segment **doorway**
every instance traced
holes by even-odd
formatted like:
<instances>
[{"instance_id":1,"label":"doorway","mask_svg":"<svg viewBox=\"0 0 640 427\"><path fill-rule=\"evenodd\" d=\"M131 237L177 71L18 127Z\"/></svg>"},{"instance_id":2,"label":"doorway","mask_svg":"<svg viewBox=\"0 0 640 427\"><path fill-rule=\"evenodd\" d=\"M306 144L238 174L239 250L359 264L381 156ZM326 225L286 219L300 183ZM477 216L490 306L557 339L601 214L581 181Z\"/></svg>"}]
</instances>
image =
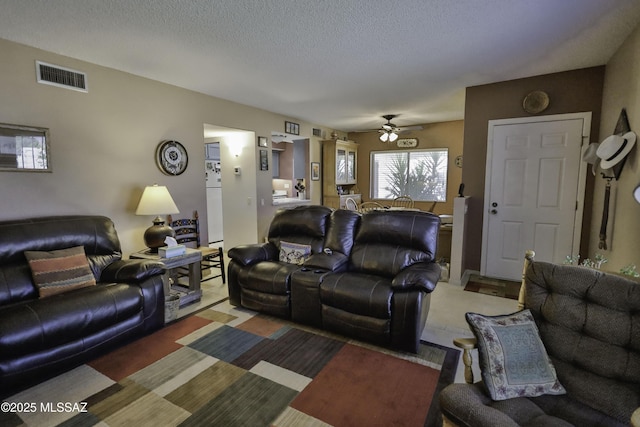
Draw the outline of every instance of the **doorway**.
<instances>
[{"instance_id":1,"label":"doorway","mask_svg":"<svg viewBox=\"0 0 640 427\"><path fill-rule=\"evenodd\" d=\"M581 160L582 149L589 141L591 113L569 114L489 121L486 171L481 274L490 277L520 281L522 272L522 261L526 250L533 249L538 260L560 263L566 256L575 254L579 249L586 177L586 166Z\"/></svg>"}]
</instances>

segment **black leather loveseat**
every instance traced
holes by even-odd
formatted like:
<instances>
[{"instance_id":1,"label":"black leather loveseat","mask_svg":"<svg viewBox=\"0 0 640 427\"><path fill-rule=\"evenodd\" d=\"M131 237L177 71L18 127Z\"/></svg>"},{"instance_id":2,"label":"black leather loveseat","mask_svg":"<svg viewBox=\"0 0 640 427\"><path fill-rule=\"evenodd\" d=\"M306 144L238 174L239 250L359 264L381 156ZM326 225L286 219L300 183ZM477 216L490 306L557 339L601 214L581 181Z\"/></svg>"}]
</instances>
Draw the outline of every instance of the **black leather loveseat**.
<instances>
[{"instance_id":1,"label":"black leather loveseat","mask_svg":"<svg viewBox=\"0 0 640 427\"><path fill-rule=\"evenodd\" d=\"M428 313L430 297L439 277L440 267L434 260L440 221L438 217L429 213L412 211L373 211L362 215L348 210L334 210L321 206L302 206L291 209L282 209L276 213L270 226L267 243L238 246L229 251L228 284L231 304L247 308L323 328L384 346L416 352ZM296 258L286 254L292 248L303 254L301 264L296 264Z\"/></svg>"},{"instance_id":2,"label":"black leather loveseat","mask_svg":"<svg viewBox=\"0 0 640 427\"><path fill-rule=\"evenodd\" d=\"M130 261L121 260L120 244L113 222L104 216L62 216L0 222L0 394L5 397L30 384L76 366L128 340L148 333L162 326L164 322L164 296L161 275L165 270L164 263L140 260ZM69 286L66 291L51 295L69 284L68 277L57 276L69 270L68 259L86 261L90 268L73 266L83 271L91 284L85 287ZM57 263L57 271L44 273L27 259L44 257L48 268ZM81 254L69 255L66 251L77 251Z\"/></svg>"}]
</instances>

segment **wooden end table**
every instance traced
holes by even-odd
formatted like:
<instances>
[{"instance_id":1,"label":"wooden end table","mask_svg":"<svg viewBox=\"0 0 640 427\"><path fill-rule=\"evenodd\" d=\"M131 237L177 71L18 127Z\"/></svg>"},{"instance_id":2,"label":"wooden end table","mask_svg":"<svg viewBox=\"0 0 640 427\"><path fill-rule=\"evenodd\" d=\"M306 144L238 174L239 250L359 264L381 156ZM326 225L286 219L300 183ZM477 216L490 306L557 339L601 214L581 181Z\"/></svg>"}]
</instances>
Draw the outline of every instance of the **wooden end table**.
<instances>
[{"instance_id":1,"label":"wooden end table","mask_svg":"<svg viewBox=\"0 0 640 427\"><path fill-rule=\"evenodd\" d=\"M186 247L186 253L182 255L166 258L161 257L156 253L151 253L147 250L136 252L129 255L129 259L146 259L159 261L165 264L167 268L167 272L163 276L163 280L165 296L167 296L171 293L177 293L180 297L179 307L182 307L193 302L200 300L202 295L201 284L201 264L202 256L200 251ZM178 268L188 268L188 283L186 286L179 282Z\"/></svg>"}]
</instances>

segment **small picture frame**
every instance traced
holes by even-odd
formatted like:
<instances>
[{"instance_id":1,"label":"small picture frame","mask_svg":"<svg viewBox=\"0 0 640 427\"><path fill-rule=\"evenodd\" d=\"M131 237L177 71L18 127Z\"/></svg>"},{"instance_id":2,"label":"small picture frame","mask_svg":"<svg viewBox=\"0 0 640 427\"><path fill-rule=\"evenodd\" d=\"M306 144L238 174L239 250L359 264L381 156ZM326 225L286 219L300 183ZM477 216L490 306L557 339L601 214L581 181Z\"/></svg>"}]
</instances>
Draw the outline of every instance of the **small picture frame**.
<instances>
[{"instance_id":1,"label":"small picture frame","mask_svg":"<svg viewBox=\"0 0 640 427\"><path fill-rule=\"evenodd\" d=\"M268 150L261 149L260 152L260 170L263 171L267 171L268 169Z\"/></svg>"},{"instance_id":2,"label":"small picture frame","mask_svg":"<svg viewBox=\"0 0 640 427\"><path fill-rule=\"evenodd\" d=\"M268 142L267 137L262 136L258 136L257 142L259 147L268 147Z\"/></svg>"},{"instance_id":3,"label":"small picture frame","mask_svg":"<svg viewBox=\"0 0 640 427\"><path fill-rule=\"evenodd\" d=\"M319 181L320 179L320 163L318 162L311 162L311 180L314 181Z\"/></svg>"},{"instance_id":4,"label":"small picture frame","mask_svg":"<svg viewBox=\"0 0 640 427\"><path fill-rule=\"evenodd\" d=\"M285 121L285 132L291 134L295 135L299 135L299 124L293 122Z\"/></svg>"}]
</instances>

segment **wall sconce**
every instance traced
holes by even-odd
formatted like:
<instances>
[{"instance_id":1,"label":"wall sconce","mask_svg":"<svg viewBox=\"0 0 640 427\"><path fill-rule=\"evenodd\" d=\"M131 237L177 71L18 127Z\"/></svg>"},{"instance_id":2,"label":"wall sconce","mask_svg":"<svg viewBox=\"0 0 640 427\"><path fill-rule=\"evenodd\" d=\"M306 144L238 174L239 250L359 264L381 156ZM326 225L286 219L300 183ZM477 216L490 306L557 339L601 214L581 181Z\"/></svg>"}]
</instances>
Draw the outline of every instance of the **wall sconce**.
<instances>
[{"instance_id":1,"label":"wall sconce","mask_svg":"<svg viewBox=\"0 0 640 427\"><path fill-rule=\"evenodd\" d=\"M242 152L243 146L242 142L240 140L234 139L229 145L229 149L231 154L236 157L239 157Z\"/></svg>"},{"instance_id":2,"label":"wall sconce","mask_svg":"<svg viewBox=\"0 0 640 427\"><path fill-rule=\"evenodd\" d=\"M136 215L157 215L153 221L153 225L146 230L144 234L144 240L147 247L149 247L151 253L157 253L159 247L165 246L164 240L167 236L174 237L175 233L173 229L164 223L160 215L180 213L166 186L159 186L155 184L152 186L147 186L142 195L136 211Z\"/></svg>"}]
</instances>

